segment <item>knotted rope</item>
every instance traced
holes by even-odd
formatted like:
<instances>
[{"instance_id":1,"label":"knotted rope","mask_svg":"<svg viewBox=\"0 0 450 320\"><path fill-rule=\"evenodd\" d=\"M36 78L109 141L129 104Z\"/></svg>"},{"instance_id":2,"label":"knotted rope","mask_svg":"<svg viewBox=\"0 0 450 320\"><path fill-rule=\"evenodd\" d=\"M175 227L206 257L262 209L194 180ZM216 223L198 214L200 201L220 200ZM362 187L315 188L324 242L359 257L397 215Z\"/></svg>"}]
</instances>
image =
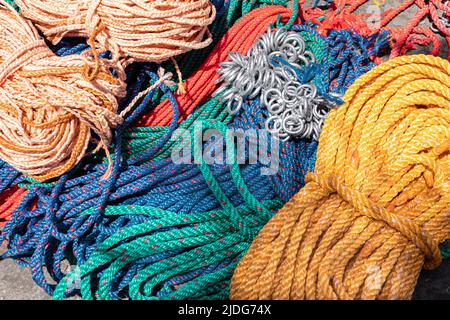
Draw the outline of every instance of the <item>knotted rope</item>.
<instances>
[{"instance_id":1,"label":"knotted rope","mask_svg":"<svg viewBox=\"0 0 450 320\"><path fill-rule=\"evenodd\" d=\"M207 0L169 0L164 1L144 0L140 1L132 0L71 0L62 2L58 0L17 0L16 4L20 7L22 15L32 20L48 39L55 43L59 42L64 36L80 36L94 39L102 51L111 51L113 55L113 60L117 61L121 57L129 58L139 61L161 62L194 49L200 49L206 47L212 42L211 35L207 27L212 23L215 17L215 7Z\"/></svg>"},{"instance_id":2,"label":"knotted rope","mask_svg":"<svg viewBox=\"0 0 450 320\"><path fill-rule=\"evenodd\" d=\"M2 29L0 36L0 117L0 158L27 175L39 181L44 181L61 175L74 167L85 155L90 141L95 138L98 146L106 148L112 139L112 129L122 122L122 117L117 114L118 105L115 96L124 96L124 76L119 70L117 78L111 76L106 63L96 66L87 55L77 55L62 58L55 56L40 38L35 28L29 23L25 21L7 4L2 1L0 5L0 22ZM98 67L98 76L94 79L87 79L92 69Z\"/></svg>"},{"instance_id":3,"label":"knotted rope","mask_svg":"<svg viewBox=\"0 0 450 320\"><path fill-rule=\"evenodd\" d=\"M357 80L345 95L346 104L331 113L325 124L320 140L315 172L307 176L307 185L264 227L239 265L232 279L231 298L236 299L410 299L421 268L436 268L442 260L438 245L450 237L449 209L450 205L449 181L450 175L450 64L443 59L430 56L419 55L395 58L377 67Z\"/></svg>"}]
</instances>

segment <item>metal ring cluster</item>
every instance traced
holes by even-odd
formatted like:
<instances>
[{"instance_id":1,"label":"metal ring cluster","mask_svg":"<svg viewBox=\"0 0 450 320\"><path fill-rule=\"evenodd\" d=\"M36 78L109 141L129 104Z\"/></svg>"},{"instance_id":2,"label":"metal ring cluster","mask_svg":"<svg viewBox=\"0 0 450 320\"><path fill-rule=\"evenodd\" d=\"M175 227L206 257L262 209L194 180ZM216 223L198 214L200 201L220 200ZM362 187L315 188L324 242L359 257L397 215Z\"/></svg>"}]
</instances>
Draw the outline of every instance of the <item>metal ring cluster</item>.
<instances>
[{"instance_id":1,"label":"metal ring cluster","mask_svg":"<svg viewBox=\"0 0 450 320\"><path fill-rule=\"evenodd\" d=\"M236 53L230 53L228 61L222 63L218 72L220 76L217 82L223 84L215 95L221 95L221 99L226 102L229 114L236 114L241 108L245 101L254 99L259 97L262 105L268 110L269 116L266 122L266 129L281 140L288 140L292 137L318 139L324 121L333 105L325 99L319 96L315 84L303 84L298 81L296 70L301 70L316 61L312 52L306 50L306 44L304 38L298 33L280 29L274 32L270 29L257 40L246 56ZM275 63L274 57L282 58L287 64Z\"/></svg>"}]
</instances>

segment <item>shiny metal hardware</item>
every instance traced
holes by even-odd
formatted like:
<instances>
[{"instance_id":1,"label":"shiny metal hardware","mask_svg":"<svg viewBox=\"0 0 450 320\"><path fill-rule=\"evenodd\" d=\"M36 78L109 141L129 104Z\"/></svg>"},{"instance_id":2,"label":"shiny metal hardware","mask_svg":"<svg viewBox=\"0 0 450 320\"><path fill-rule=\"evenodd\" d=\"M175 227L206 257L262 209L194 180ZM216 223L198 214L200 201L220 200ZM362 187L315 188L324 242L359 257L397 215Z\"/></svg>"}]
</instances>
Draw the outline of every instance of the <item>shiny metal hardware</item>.
<instances>
[{"instance_id":1,"label":"shiny metal hardware","mask_svg":"<svg viewBox=\"0 0 450 320\"><path fill-rule=\"evenodd\" d=\"M334 105L318 95L317 87L312 84L303 84L299 82L296 71L316 61L312 52L306 50L306 43L303 37L298 33L280 29L275 32L269 28L268 32L260 37L251 48L246 56L236 53L230 53L228 61L221 63L218 73L220 77L217 83L223 84L216 92L226 104L229 113L234 114L238 113L245 101L252 100L260 96L261 105L268 110L269 116L265 124L266 129L277 138L284 141L294 138L307 138L318 139L323 124L327 115ZM282 58L286 63L279 63ZM281 59L273 59L277 56Z\"/></svg>"}]
</instances>

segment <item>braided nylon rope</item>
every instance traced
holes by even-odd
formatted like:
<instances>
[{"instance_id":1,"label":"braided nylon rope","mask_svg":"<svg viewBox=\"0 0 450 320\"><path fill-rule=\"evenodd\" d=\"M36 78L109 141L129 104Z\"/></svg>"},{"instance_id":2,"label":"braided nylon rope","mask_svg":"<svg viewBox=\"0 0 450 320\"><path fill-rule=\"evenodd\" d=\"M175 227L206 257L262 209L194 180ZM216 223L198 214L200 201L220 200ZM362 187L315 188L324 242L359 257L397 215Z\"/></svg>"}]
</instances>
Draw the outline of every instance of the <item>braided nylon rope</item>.
<instances>
[{"instance_id":1,"label":"braided nylon rope","mask_svg":"<svg viewBox=\"0 0 450 320\"><path fill-rule=\"evenodd\" d=\"M230 1L212 1L217 7L217 16L216 21L212 24L211 29L214 44L217 43L226 30L231 26L243 15L249 12L252 8L260 6L265 6L267 1L254 1L250 2L234 0ZM211 46L202 50L192 51L182 57L179 63L181 71L185 75L192 73L201 62L206 54L214 48ZM63 39L59 44L53 47L54 52L60 56L65 56L79 54L85 51L89 48L83 41L76 39L69 41ZM0 193L12 186L17 184L18 180L23 180L23 178L9 166L1 163L0 178ZM169 64L164 67L171 70L172 64ZM129 79L128 82L132 83L138 79ZM14 0L8 1L8 3L14 5ZM139 85L142 89L142 78ZM276 1L281 4L285 3L282 1ZM137 95L136 89L133 95Z\"/></svg>"},{"instance_id":2,"label":"braided nylon rope","mask_svg":"<svg viewBox=\"0 0 450 320\"><path fill-rule=\"evenodd\" d=\"M62 58L55 55L42 40L34 27L4 2L0 2L0 23L4 25L2 29L0 63L0 89L1 93L0 104L0 158L18 170L37 180L44 181L57 177L75 167L88 152L90 140L98 140L97 145L106 149L112 139L112 129L122 122L122 118L117 112L118 104L116 98L124 95L124 78L112 76L106 63L98 68L96 80L85 77L85 71L92 67L88 57L81 55L74 55Z\"/></svg>"},{"instance_id":3,"label":"braided nylon rope","mask_svg":"<svg viewBox=\"0 0 450 320\"><path fill-rule=\"evenodd\" d=\"M215 6L211 4L209 0L193 0L189 1L169 0L160 1L156 3L152 0L144 0L137 2L129 0L69 0L62 2L58 0L15 0L16 4L20 9L22 15L34 22L37 28L41 30L46 38L56 44L65 36L80 36L94 39L103 51L110 50L114 61L118 61L121 57L130 58L134 61L144 61L161 62L194 49L201 49L207 47L212 41L208 26L214 21L216 13Z\"/></svg>"},{"instance_id":4,"label":"braided nylon rope","mask_svg":"<svg viewBox=\"0 0 450 320\"><path fill-rule=\"evenodd\" d=\"M431 54L436 56L443 53L440 39L444 36L446 44L450 44L450 30L449 26L450 8L446 0L405 0L393 6L389 1L355 0L333 0L315 1L315 7L306 7L303 0L300 7L301 15L307 21L311 21L320 25L318 31L322 34L326 34L330 31L351 28L362 35L367 36L378 32L383 29L391 33L391 44L390 59L407 53L420 47L431 48ZM406 12L412 12L412 16L404 26L391 26L394 19ZM318 4L325 4L326 10ZM426 24L427 20L431 20L431 24ZM446 52L447 57L450 57L450 52ZM386 11L381 9L386 6ZM358 13L357 9L361 9Z\"/></svg>"}]
</instances>

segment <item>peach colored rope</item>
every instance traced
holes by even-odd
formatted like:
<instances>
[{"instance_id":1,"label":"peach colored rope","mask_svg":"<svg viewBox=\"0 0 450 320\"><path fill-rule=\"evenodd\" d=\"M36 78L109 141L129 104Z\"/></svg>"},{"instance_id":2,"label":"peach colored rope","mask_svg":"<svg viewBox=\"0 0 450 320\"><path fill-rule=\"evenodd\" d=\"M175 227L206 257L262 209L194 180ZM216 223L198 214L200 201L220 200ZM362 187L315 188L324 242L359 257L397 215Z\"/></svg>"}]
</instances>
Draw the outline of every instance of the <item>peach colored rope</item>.
<instances>
[{"instance_id":1,"label":"peach colored rope","mask_svg":"<svg viewBox=\"0 0 450 320\"><path fill-rule=\"evenodd\" d=\"M36 29L28 22L24 20L7 4L1 0L0 7L0 158L18 170L39 181L43 181L59 176L74 167L85 154L90 141L94 140L105 148L111 141L113 128L122 122L122 117L117 114L118 103L115 96L121 97L126 93L123 73L119 72L119 78L115 78L110 75L108 62L100 64L97 77L89 82L83 75L87 65L90 69L94 65L88 54L59 57L54 55L40 38Z\"/></svg>"},{"instance_id":2,"label":"peach colored rope","mask_svg":"<svg viewBox=\"0 0 450 320\"><path fill-rule=\"evenodd\" d=\"M58 42L65 36L74 36L91 37L100 25L104 26L103 30L94 37L102 50L110 50L113 54L113 60L117 61L121 58L143 61L161 62L194 49L200 49L209 45L212 41L211 35L207 27L212 23L215 17L215 7L207 0L172 0L166 1L142 0L17 0L16 4L21 8L21 14L34 22L39 29L43 31L44 35L54 43Z\"/></svg>"}]
</instances>

